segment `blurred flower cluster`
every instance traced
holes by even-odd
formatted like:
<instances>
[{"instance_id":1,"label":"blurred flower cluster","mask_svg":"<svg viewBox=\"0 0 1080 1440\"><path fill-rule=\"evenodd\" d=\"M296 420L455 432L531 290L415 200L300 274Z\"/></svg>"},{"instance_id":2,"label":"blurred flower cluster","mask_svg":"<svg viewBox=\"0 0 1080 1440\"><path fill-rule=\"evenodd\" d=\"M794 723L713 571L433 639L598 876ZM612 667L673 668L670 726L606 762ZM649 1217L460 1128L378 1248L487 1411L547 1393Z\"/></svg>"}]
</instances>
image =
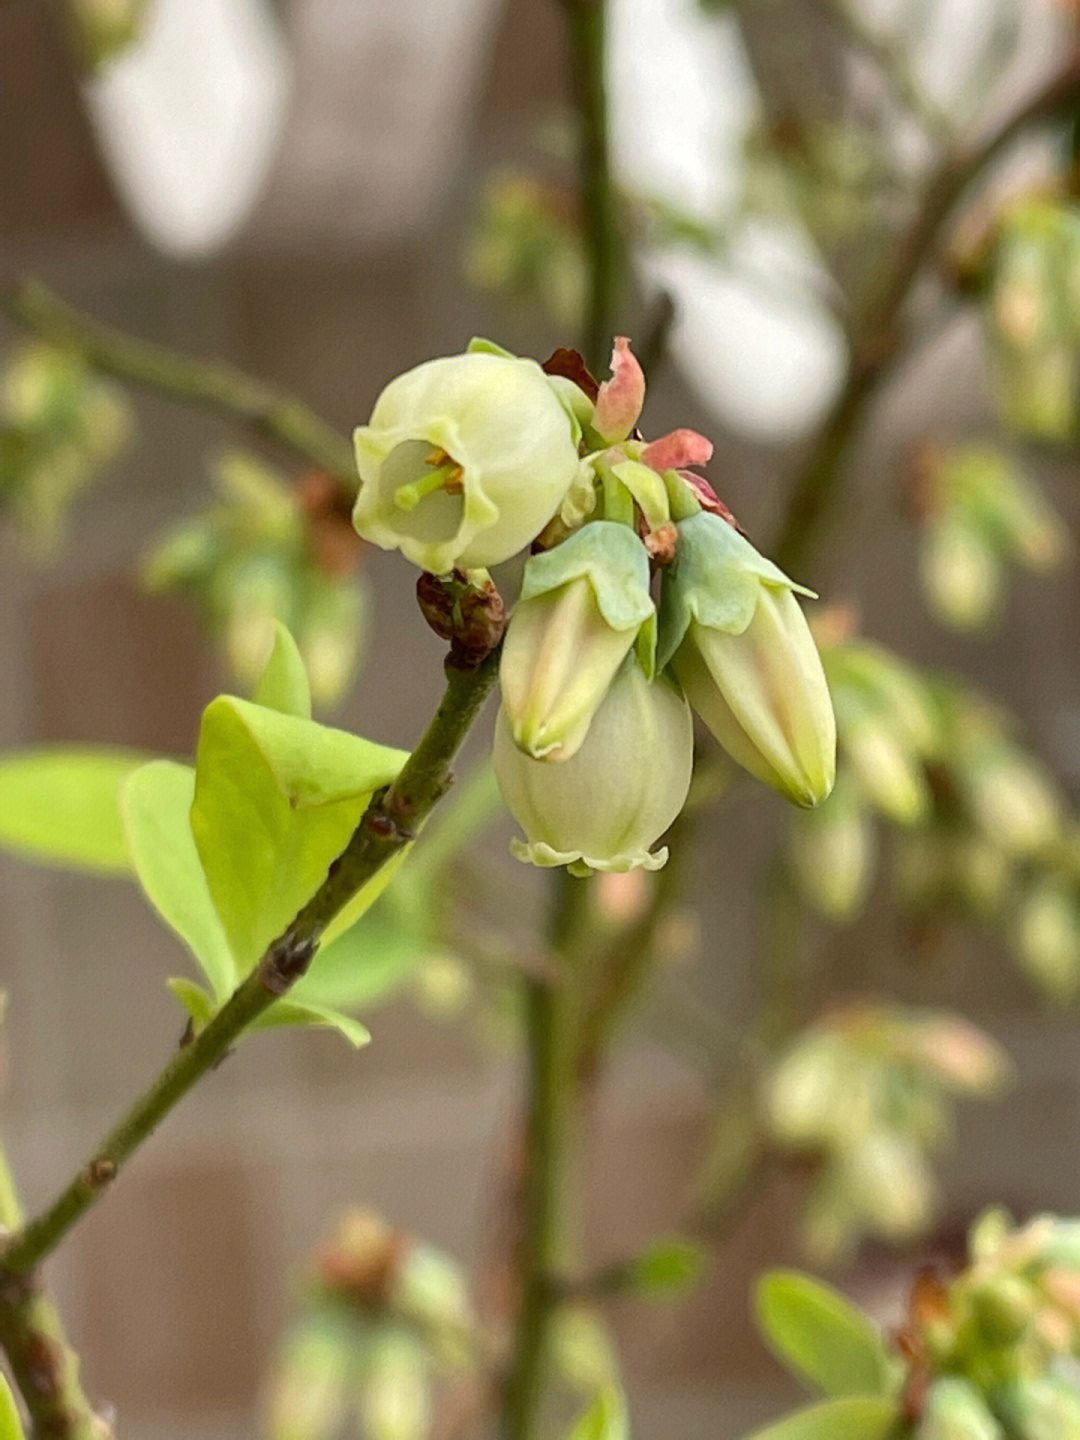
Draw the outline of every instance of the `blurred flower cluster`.
<instances>
[{"instance_id":1,"label":"blurred flower cluster","mask_svg":"<svg viewBox=\"0 0 1080 1440\"><path fill-rule=\"evenodd\" d=\"M577 203L566 187L545 180L524 170L502 167L488 178L481 197L479 212L465 251L463 268L467 280L479 290L507 292L515 298L530 299L537 296L557 324L567 329L578 326L584 310L586 287L585 261Z\"/></svg>"},{"instance_id":2,"label":"blurred flower cluster","mask_svg":"<svg viewBox=\"0 0 1080 1440\"><path fill-rule=\"evenodd\" d=\"M267 1403L267 1431L271 1440L334 1440L344 1434L358 1434L366 1440L419 1440L430 1432L435 1390L449 1380L476 1372L478 1361L475 1321L461 1268L444 1254L392 1228L370 1212L355 1210L343 1216L334 1239L316 1258L316 1275L308 1285L301 1310L286 1334L272 1374Z\"/></svg>"},{"instance_id":3,"label":"blurred flower cluster","mask_svg":"<svg viewBox=\"0 0 1080 1440\"><path fill-rule=\"evenodd\" d=\"M748 543L704 479L691 468L708 460L713 446L694 431L678 430L648 444L636 430L645 395L645 378L625 338L615 341L611 378L598 386L573 352L558 352L545 369L478 341L463 355L430 361L390 382L355 438L361 485L353 520L363 538L396 550L433 575L484 570L529 549L519 599L506 632L500 670L503 704L497 724L494 763L502 793L528 840L514 844L518 856L540 866L569 866L574 874L660 866L667 854L650 848L677 818L688 792L694 756L690 704L736 762L801 806L817 805L832 789L835 766L835 723L822 666L792 582Z\"/></svg>"},{"instance_id":4,"label":"blurred flower cluster","mask_svg":"<svg viewBox=\"0 0 1080 1440\"><path fill-rule=\"evenodd\" d=\"M1074 199L1053 195L1033 195L1017 200L999 220L989 248L986 321L997 407L1002 420L1019 433L1045 441L1065 443L1075 439L1080 427L1080 291L1076 277L1080 274L1080 207Z\"/></svg>"},{"instance_id":5,"label":"blurred flower cluster","mask_svg":"<svg viewBox=\"0 0 1080 1440\"><path fill-rule=\"evenodd\" d=\"M889 855L894 888L911 915L951 909L997 929L1005 938L1020 965L1053 1000L1070 1000L1080 982L1080 826L1063 792L1043 766L1017 742L1009 717L966 687L943 678L922 676L882 646L846 636L847 619L836 611L819 626L822 658L837 716L839 757L836 791L828 807L791 817L788 852L799 890L814 909L837 923L852 921L862 910L879 865L882 821L895 829Z\"/></svg>"},{"instance_id":6,"label":"blurred flower cluster","mask_svg":"<svg viewBox=\"0 0 1080 1440\"><path fill-rule=\"evenodd\" d=\"M768 1138L782 1149L814 1156L817 1167L804 1218L804 1242L809 1253L823 1263L833 1263L849 1254L866 1233L900 1241L920 1233L934 1214L937 1196L930 1155L950 1138L955 1097L990 1097L1002 1091L1011 1076L1011 1063L998 1045L966 1020L947 1013L889 1005L855 1004L831 1011L801 1033L770 1070L762 1093L763 1117Z\"/></svg>"},{"instance_id":7,"label":"blurred flower cluster","mask_svg":"<svg viewBox=\"0 0 1080 1440\"><path fill-rule=\"evenodd\" d=\"M153 591L178 591L191 598L223 647L231 669L246 688L252 688L261 673L274 640L276 620L291 630L305 663L315 704L328 709L341 701L354 674L365 643L368 595L358 570L363 550L349 522L347 508L329 477L313 472L295 488L260 458L238 451L221 455L212 466L212 478L220 499L202 515L182 523L163 539L143 563L143 582Z\"/></svg>"},{"instance_id":8,"label":"blurred flower cluster","mask_svg":"<svg viewBox=\"0 0 1080 1440\"><path fill-rule=\"evenodd\" d=\"M774 1271L761 1278L756 1295L757 1321L766 1341L781 1362L825 1397L756 1434L754 1440L974 1440L1078 1440L1080 1424L1080 1223L1043 1214L1017 1229L1003 1212L994 1210L977 1220L969 1235L969 1264L948 1279L926 1268L914 1280L905 1323L887 1336L839 1292L798 1272Z\"/></svg>"},{"instance_id":9,"label":"blurred flower cluster","mask_svg":"<svg viewBox=\"0 0 1080 1440\"><path fill-rule=\"evenodd\" d=\"M1043 1215L1016 1229L1002 1211L984 1213L969 1234L970 1265L948 1282L927 1271L918 1277L911 1296L909 1320L898 1340L911 1366L908 1389L912 1409L919 1411L916 1440L949 1440L955 1436L981 1437L985 1440L1076 1440L1080 1432L1080 1282L1080 1222Z\"/></svg>"},{"instance_id":10,"label":"blurred flower cluster","mask_svg":"<svg viewBox=\"0 0 1080 1440\"><path fill-rule=\"evenodd\" d=\"M9 353L0 372L0 503L32 545L48 550L60 539L72 499L121 454L134 432L133 414L122 392L101 378L83 361L65 352L33 342Z\"/></svg>"},{"instance_id":11,"label":"blurred flower cluster","mask_svg":"<svg viewBox=\"0 0 1080 1440\"><path fill-rule=\"evenodd\" d=\"M1014 565L1045 574L1060 568L1072 550L1068 529L1038 488L1027 478L1017 460L1001 447L978 443L924 449L917 464L917 507L921 520L919 559L920 578L930 611L942 622L961 631L979 629L998 616L1003 606L1008 566Z\"/></svg>"}]
</instances>

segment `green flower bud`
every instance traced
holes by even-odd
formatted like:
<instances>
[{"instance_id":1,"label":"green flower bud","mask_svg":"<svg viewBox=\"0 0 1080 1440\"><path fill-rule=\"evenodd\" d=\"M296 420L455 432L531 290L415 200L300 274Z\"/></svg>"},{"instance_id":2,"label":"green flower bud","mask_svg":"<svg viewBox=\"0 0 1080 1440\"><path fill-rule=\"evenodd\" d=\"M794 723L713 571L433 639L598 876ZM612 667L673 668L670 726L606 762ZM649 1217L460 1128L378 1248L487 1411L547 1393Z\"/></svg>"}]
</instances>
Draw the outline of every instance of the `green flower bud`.
<instances>
[{"instance_id":1,"label":"green flower bud","mask_svg":"<svg viewBox=\"0 0 1080 1440\"><path fill-rule=\"evenodd\" d=\"M1020 961L1026 971L1049 995L1064 1005L1072 1000L1080 983L1080 908L1074 888L1061 878L1051 875L1038 880L1019 907L1016 929L1016 945Z\"/></svg>"},{"instance_id":2,"label":"green flower bud","mask_svg":"<svg viewBox=\"0 0 1080 1440\"><path fill-rule=\"evenodd\" d=\"M916 1434L917 1440L1004 1440L1005 1432L988 1407L980 1391L968 1381L958 1376L941 1376L934 1380L928 1391L923 1412Z\"/></svg>"},{"instance_id":3,"label":"green flower bud","mask_svg":"<svg viewBox=\"0 0 1080 1440\"><path fill-rule=\"evenodd\" d=\"M426 362L391 381L377 399L369 425L358 427L354 436L361 486L353 517L359 535L385 549L400 549L407 559L433 573L499 564L525 547L555 514L579 472L578 425L560 394L534 361L498 354L473 352Z\"/></svg>"},{"instance_id":4,"label":"green flower bud","mask_svg":"<svg viewBox=\"0 0 1080 1440\"><path fill-rule=\"evenodd\" d=\"M517 747L534 758L564 761L576 753L584 740L592 718L639 634L643 637L646 667L651 667L655 636L655 609L649 593L648 553L631 529L607 520L584 525L554 549L532 556L526 566L521 596L508 627L500 664L500 679L505 710Z\"/></svg>"},{"instance_id":5,"label":"green flower bud","mask_svg":"<svg viewBox=\"0 0 1080 1440\"><path fill-rule=\"evenodd\" d=\"M838 784L831 803L819 809L793 812L789 837L789 852L797 880L805 897L822 915L841 923L853 919L865 902L875 871L878 847L874 823L850 784Z\"/></svg>"},{"instance_id":6,"label":"green flower bud","mask_svg":"<svg viewBox=\"0 0 1080 1440\"><path fill-rule=\"evenodd\" d=\"M939 620L955 629L968 631L981 628L995 618L1003 601L1005 578L1001 562L988 538L961 520L951 519L929 526L922 539L919 556L920 577L930 608Z\"/></svg>"},{"instance_id":7,"label":"green flower bud","mask_svg":"<svg viewBox=\"0 0 1080 1440\"><path fill-rule=\"evenodd\" d=\"M843 1185L854 1208L868 1220L879 1233L888 1238L901 1239L918 1234L930 1220L937 1198L935 1182L923 1149L908 1136L888 1130L876 1130L865 1135L839 1158L838 1165Z\"/></svg>"},{"instance_id":8,"label":"green flower bud","mask_svg":"<svg viewBox=\"0 0 1080 1440\"><path fill-rule=\"evenodd\" d=\"M515 840L512 847L519 858L544 867L569 865L574 874L660 867L668 856L665 848L651 855L649 848L672 823L685 803L692 770L692 722L689 706L675 686L661 677L650 685L635 660L627 659L594 716L583 744L571 758L559 763L530 759L516 747L505 706L497 719L494 752L495 773L505 801L528 838L527 845Z\"/></svg>"},{"instance_id":9,"label":"green flower bud","mask_svg":"<svg viewBox=\"0 0 1080 1440\"><path fill-rule=\"evenodd\" d=\"M835 778L836 726L827 684L811 633L793 592L812 594L795 585L721 517L704 511L678 524L676 559L665 577L657 663L669 660L692 705L726 751L738 764L800 805L811 807L829 795Z\"/></svg>"},{"instance_id":10,"label":"green flower bud","mask_svg":"<svg viewBox=\"0 0 1080 1440\"><path fill-rule=\"evenodd\" d=\"M930 807L930 792L922 767L918 759L889 726L875 718L861 717L842 729L843 745L862 790L878 810L898 825L912 825L924 818Z\"/></svg>"}]
</instances>

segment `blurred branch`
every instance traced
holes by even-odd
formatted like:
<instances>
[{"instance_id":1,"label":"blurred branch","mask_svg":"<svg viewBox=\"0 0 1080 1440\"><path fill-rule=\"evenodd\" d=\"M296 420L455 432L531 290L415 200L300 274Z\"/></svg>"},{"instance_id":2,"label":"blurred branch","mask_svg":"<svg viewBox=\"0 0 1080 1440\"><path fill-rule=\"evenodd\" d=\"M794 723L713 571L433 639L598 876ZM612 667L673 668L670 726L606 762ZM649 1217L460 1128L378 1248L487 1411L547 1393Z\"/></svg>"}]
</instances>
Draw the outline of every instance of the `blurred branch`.
<instances>
[{"instance_id":1,"label":"blurred branch","mask_svg":"<svg viewBox=\"0 0 1080 1440\"><path fill-rule=\"evenodd\" d=\"M77 1360L66 1339L57 1308L31 1276L0 1285L0 1345L8 1356L12 1372L29 1412L36 1436L59 1440L106 1440L112 1429L92 1409L79 1384ZM18 1229L22 1223L22 1213L5 1151L0 1147L0 1234Z\"/></svg>"},{"instance_id":2,"label":"blurred branch","mask_svg":"<svg viewBox=\"0 0 1080 1440\"><path fill-rule=\"evenodd\" d=\"M902 47L866 25L856 8L846 0L812 0L812 4L825 23L831 24L850 47L868 58L883 76L897 101L906 108L933 138L945 142L953 135L954 129L951 119L923 90L909 63Z\"/></svg>"},{"instance_id":3,"label":"blurred branch","mask_svg":"<svg viewBox=\"0 0 1080 1440\"><path fill-rule=\"evenodd\" d=\"M608 361L623 285L623 250L618 201L610 168L605 63L605 0L562 0L567 15L571 75L578 126L578 159L583 228L588 267L586 310L583 328L583 352L590 369L599 375Z\"/></svg>"},{"instance_id":4,"label":"blurred branch","mask_svg":"<svg viewBox=\"0 0 1080 1440\"><path fill-rule=\"evenodd\" d=\"M502 1440L532 1440L538 1431L546 1368L549 1321L558 1297L555 1280L562 1263L575 1095L571 1077L570 1012L569 996L554 987L532 979L525 980L527 1063L527 1088L524 1129L525 1144L522 1225L516 1266L520 1290L512 1354L503 1389L501 1423ZM588 936L590 883L559 869L553 872L549 940L553 952L570 968L582 938Z\"/></svg>"},{"instance_id":5,"label":"blurred branch","mask_svg":"<svg viewBox=\"0 0 1080 1440\"><path fill-rule=\"evenodd\" d=\"M446 693L420 742L391 786L374 796L349 843L316 893L213 1019L179 1051L48 1208L0 1247L0 1312L4 1312L4 1296L47 1255L114 1181L122 1165L199 1079L218 1064L241 1033L292 986L309 965L325 927L355 893L408 841L449 785L451 761L485 701L497 675L498 649L473 671L448 668Z\"/></svg>"},{"instance_id":6,"label":"blurred branch","mask_svg":"<svg viewBox=\"0 0 1080 1440\"><path fill-rule=\"evenodd\" d=\"M353 497L357 487L355 461L348 441L301 401L231 367L219 363L199 360L126 334L71 307L36 280L3 277L0 281L0 313L43 339L78 356L101 373L184 404L205 408L243 423L260 436L274 440L331 475Z\"/></svg>"},{"instance_id":7,"label":"blurred branch","mask_svg":"<svg viewBox=\"0 0 1080 1440\"><path fill-rule=\"evenodd\" d=\"M1026 131L1062 118L1080 102L1080 50L1073 50L1057 68L1003 114L946 150L925 188L919 208L882 267L882 277L875 297L850 328L851 362L848 381L801 464L795 478L783 523L769 552L784 569L798 568L814 533L827 517L838 495L847 449L880 386L907 351L911 336L901 321L901 312L939 244L943 230L973 183Z\"/></svg>"}]
</instances>

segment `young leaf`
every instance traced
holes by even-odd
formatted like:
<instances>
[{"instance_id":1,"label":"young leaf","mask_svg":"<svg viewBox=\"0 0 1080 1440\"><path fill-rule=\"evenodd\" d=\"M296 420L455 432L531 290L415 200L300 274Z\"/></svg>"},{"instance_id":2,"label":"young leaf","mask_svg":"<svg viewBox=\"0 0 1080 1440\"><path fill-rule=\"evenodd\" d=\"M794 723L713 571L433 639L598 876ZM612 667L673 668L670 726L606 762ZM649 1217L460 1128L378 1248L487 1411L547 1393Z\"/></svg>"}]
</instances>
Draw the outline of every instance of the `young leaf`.
<instances>
[{"instance_id":1,"label":"young leaf","mask_svg":"<svg viewBox=\"0 0 1080 1440\"><path fill-rule=\"evenodd\" d=\"M12 1392L5 1377L0 1373L0 1440L24 1440L24 1432Z\"/></svg>"},{"instance_id":2,"label":"young leaf","mask_svg":"<svg viewBox=\"0 0 1080 1440\"><path fill-rule=\"evenodd\" d=\"M200 731L191 826L209 889L241 974L255 964L268 943L281 933L322 882L329 866L347 843L373 791L391 782L404 762L405 754L334 729L230 697L218 697L205 710Z\"/></svg>"},{"instance_id":3,"label":"young leaf","mask_svg":"<svg viewBox=\"0 0 1080 1440\"><path fill-rule=\"evenodd\" d=\"M204 972L218 1003L223 1002L237 985L239 974L211 897L193 838L190 818L195 786L195 773L190 767L171 761L158 760L142 767L129 777L121 794L121 810L136 874L147 897L166 924L176 932Z\"/></svg>"},{"instance_id":4,"label":"young leaf","mask_svg":"<svg viewBox=\"0 0 1080 1440\"><path fill-rule=\"evenodd\" d=\"M632 1259L625 1268L625 1284L640 1295L655 1296L674 1295L691 1287L700 1279L707 1263L705 1254L700 1246L679 1237L657 1241Z\"/></svg>"},{"instance_id":5,"label":"young leaf","mask_svg":"<svg viewBox=\"0 0 1080 1440\"><path fill-rule=\"evenodd\" d=\"M252 1030L298 1025L314 1025L335 1029L355 1048L360 1048L370 1042L370 1032L360 1022L331 1008L297 1003L288 997L277 1001L254 1022Z\"/></svg>"},{"instance_id":6,"label":"young leaf","mask_svg":"<svg viewBox=\"0 0 1080 1440\"><path fill-rule=\"evenodd\" d=\"M51 865L108 874L130 874L131 863L119 812L119 792L128 775L152 757L132 751L112 748L69 746L19 750L0 756L0 846L30 860Z\"/></svg>"},{"instance_id":7,"label":"young leaf","mask_svg":"<svg viewBox=\"0 0 1080 1440\"><path fill-rule=\"evenodd\" d=\"M588 1407L575 1423L567 1436L567 1440L628 1440L629 1428L625 1397L621 1389L615 1385L609 1385L602 1388Z\"/></svg>"},{"instance_id":8,"label":"young leaf","mask_svg":"<svg viewBox=\"0 0 1080 1440\"><path fill-rule=\"evenodd\" d=\"M196 1033L204 1027L214 1015L218 1007L218 1003L213 995L203 987L185 977L172 977L165 983L188 1013Z\"/></svg>"},{"instance_id":9,"label":"young leaf","mask_svg":"<svg viewBox=\"0 0 1080 1440\"><path fill-rule=\"evenodd\" d=\"M352 1010L379 1003L414 974L432 947L426 938L410 931L384 913L381 907L379 911L367 915L336 939L320 947L309 970L291 989L290 998L308 1005Z\"/></svg>"},{"instance_id":10,"label":"young leaf","mask_svg":"<svg viewBox=\"0 0 1080 1440\"><path fill-rule=\"evenodd\" d=\"M748 1436L743 1440L897 1440L901 1415L898 1402L884 1397L860 1395L827 1400L794 1413Z\"/></svg>"},{"instance_id":11,"label":"young leaf","mask_svg":"<svg viewBox=\"0 0 1080 1440\"><path fill-rule=\"evenodd\" d=\"M865 1315L832 1288L796 1272L774 1271L761 1278L756 1291L756 1320L765 1339L777 1357L829 1396L882 1395L888 1382L888 1361L880 1331Z\"/></svg>"},{"instance_id":12,"label":"young leaf","mask_svg":"<svg viewBox=\"0 0 1080 1440\"><path fill-rule=\"evenodd\" d=\"M312 703L310 686L303 661L295 641L286 627L275 620L275 640L269 657L253 696L253 701L260 706L303 719L311 720Z\"/></svg>"}]
</instances>

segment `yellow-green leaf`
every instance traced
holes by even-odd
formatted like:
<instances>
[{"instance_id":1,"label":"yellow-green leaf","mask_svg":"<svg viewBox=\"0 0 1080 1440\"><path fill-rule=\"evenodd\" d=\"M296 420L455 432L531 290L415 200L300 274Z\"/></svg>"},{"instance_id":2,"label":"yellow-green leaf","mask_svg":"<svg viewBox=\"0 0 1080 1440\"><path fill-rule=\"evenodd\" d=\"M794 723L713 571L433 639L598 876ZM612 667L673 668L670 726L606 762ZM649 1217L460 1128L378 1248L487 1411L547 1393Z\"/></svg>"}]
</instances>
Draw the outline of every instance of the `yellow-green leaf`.
<instances>
[{"instance_id":1,"label":"yellow-green leaf","mask_svg":"<svg viewBox=\"0 0 1080 1440\"><path fill-rule=\"evenodd\" d=\"M152 757L126 749L82 746L58 746L18 750L0 756L0 847L28 859L51 865L106 874L130 874L132 868L119 809L119 792L128 776Z\"/></svg>"},{"instance_id":2,"label":"yellow-green leaf","mask_svg":"<svg viewBox=\"0 0 1080 1440\"><path fill-rule=\"evenodd\" d=\"M761 1278L756 1291L756 1319L765 1339L779 1359L828 1396L883 1394L889 1377L887 1357L882 1336L873 1322L834 1289L794 1271L774 1271Z\"/></svg>"},{"instance_id":3,"label":"yellow-green leaf","mask_svg":"<svg viewBox=\"0 0 1080 1440\"><path fill-rule=\"evenodd\" d=\"M311 690L303 660L295 641L287 628L275 620L275 637L273 647L253 696L254 703L288 715L310 720L312 711Z\"/></svg>"},{"instance_id":4,"label":"yellow-green leaf","mask_svg":"<svg viewBox=\"0 0 1080 1440\"><path fill-rule=\"evenodd\" d=\"M748 1436L743 1440L898 1440L900 1416L899 1402L880 1396L848 1396L825 1401L794 1413Z\"/></svg>"},{"instance_id":5,"label":"yellow-green leaf","mask_svg":"<svg viewBox=\"0 0 1080 1440\"><path fill-rule=\"evenodd\" d=\"M121 809L136 875L148 899L165 923L178 935L202 969L219 1004L230 996L240 977L223 928L214 907L192 833L190 816L195 786L195 772L187 765L160 759L142 767L129 777L121 795Z\"/></svg>"},{"instance_id":6,"label":"yellow-green leaf","mask_svg":"<svg viewBox=\"0 0 1080 1440\"><path fill-rule=\"evenodd\" d=\"M392 781L406 758L406 753L380 746L354 735L230 697L218 697L204 712L199 741L191 825L211 896L241 973L247 972L314 893L353 832L373 792ZM378 875L372 888L348 907L351 921L387 881Z\"/></svg>"}]
</instances>

